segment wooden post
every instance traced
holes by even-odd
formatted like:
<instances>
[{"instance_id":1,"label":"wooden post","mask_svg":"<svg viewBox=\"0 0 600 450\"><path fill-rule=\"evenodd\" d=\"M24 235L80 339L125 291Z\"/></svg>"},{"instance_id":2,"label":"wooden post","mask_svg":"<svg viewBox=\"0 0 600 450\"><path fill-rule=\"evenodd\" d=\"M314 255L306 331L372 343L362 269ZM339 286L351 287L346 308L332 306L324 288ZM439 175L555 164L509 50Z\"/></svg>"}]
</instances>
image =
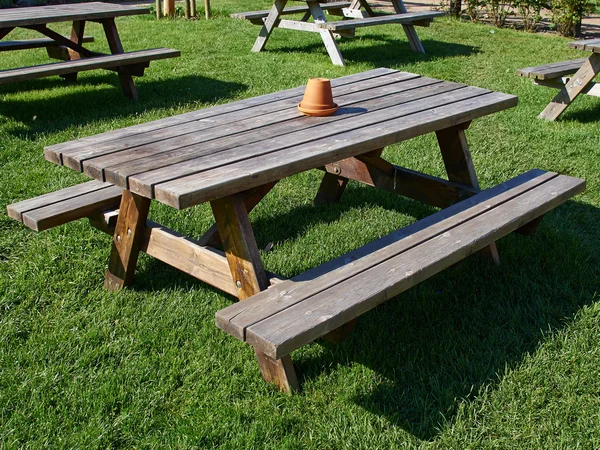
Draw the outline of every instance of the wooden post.
<instances>
[{"instance_id":1,"label":"wooden post","mask_svg":"<svg viewBox=\"0 0 600 450\"><path fill-rule=\"evenodd\" d=\"M210 0L204 0L205 14L205 18L208 19L211 17L211 11Z\"/></svg>"},{"instance_id":2,"label":"wooden post","mask_svg":"<svg viewBox=\"0 0 600 450\"><path fill-rule=\"evenodd\" d=\"M196 17L197 13L197 9L196 0L190 0L190 3L191 17Z\"/></svg>"},{"instance_id":3,"label":"wooden post","mask_svg":"<svg viewBox=\"0 0 600 450\"><path fill-rule=\"evenodd\" d=\"M175 0L164 0L164 16L167 17L172 17L174 16L175 8Z\"/></svg>"},{"instance_id":4,"label":"wooden post","mask_svg":"<svg viewBox=\"0 0 600 450\"><path fill-rule=\"evenodd\" d=\"M143 240L145 226L151 200L124 190L122 196L116 225L113 240L105 281L105 288L112 291L116 291L132 283L139 253Z\"/></svg>"},{"instance_id":5,"label":"wooden post","mask_svg":"<svg viewBox=\"0 0 600 450\"><path fill-rule=\"evenodd\" d=\"M162 7L161 0L155 0L155 6L156 14L156 18L159 19L162 17Z\"/></svg>"},{"instance_id":6,"label":"wooden post","mask_svg":"<svg viewBox=\"0 0 600 450\"><path fill-rule=\"evenodd\" d=\"M437 131L436 134L439 146L441 151L449 181L462 184L469 187L479 190L480 189L464 130L470 125L470 122ZM496 264L500 263L498 251L495 242L480 251L485 254L489 255Z\"/></svg>"},{"instance_id":7,"label":"wooden post","mask_svg":"<svg viewBox=\"0 0 600 450\"><path fill-rule=\"evenodd\" d=\"M186 19L189 19L190 17L190 0L184 0L184 14Z\"/></svg>"}]
</instances>

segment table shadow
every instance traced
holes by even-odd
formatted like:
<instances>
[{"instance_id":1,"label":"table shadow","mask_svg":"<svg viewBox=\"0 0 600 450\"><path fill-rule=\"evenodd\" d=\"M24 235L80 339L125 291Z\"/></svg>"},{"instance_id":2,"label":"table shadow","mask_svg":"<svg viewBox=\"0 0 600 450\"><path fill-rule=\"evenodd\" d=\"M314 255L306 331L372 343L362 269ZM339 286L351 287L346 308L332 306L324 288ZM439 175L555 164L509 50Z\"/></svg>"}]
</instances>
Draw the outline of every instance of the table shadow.
<instances>
[{"instance_id":1,"label":"table shadow","mask_svg":"<svg viewBox=\"0 0 600 450\"><path fill-rule=\"evenodd\" d=\"M365 45L349 47L345 44L356 38L343 38L338 41L340 51L346 63L368 62L380 67L384 67L458 56L466 56L479 53L479 48L469 45L425 39L421 39L426 55L412 51L408 42L404 39L398 39L385 34L367 33L358 36ZM289 46L267 47L267 51L276 52L304 52L309 53L322 52L326 54L322 41L302 46Z\"/></svg>"},{"instance_id":2,"label":"table shadow","mask_svg":"<svg viewBox=\"0 0 600 450\"><path fill-rule=\"evenodd\" d=\"M589 123L596 123L600 122L600 105L587 106L580 109L574 108L575 105L570 105L563 113L558 119L558 121L568 122ZM577 102L577 99L574 101Z\"/></svg>"},{"instance_id":3,"label":"table shadow","mask_svg":"<svg viewBox=\"0 0 600 450\"><path fill-rule=\"evenodd\" d=\"M1 86L0 95L30 91L41 91L64 87L59 93L54 90L49 98L39 94L22 102L20 98L10 97L0 101L0 115L11 118L20 123L8 131L17 136L34 136L40 133L46 134L64 130L76 125L81 125L96 121L134 116L149 110L164 108L199 102L204 103L212 103L232 97L237 93L247 88L245 84L223 81L196 75L181 76L162 80L150 80L138 77L134 79L139 92L139 100L131 100L123 95L117 74L87 74L75 84L56 77L25 81ZM92 88L83 92L72 88L78 85Z\"/></svg>"}]
</instances>

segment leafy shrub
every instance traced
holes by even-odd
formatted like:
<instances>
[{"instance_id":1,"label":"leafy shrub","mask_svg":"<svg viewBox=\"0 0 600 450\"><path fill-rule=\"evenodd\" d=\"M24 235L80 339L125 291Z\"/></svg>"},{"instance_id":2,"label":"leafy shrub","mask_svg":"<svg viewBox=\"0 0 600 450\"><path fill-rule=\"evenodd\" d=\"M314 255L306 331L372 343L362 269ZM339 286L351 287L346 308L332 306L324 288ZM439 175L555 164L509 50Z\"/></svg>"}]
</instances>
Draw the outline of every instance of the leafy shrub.
<instances>
[{"instance_id":1,"label":"leafy shrub","mask_svg":"<svg viewBox=\"0 0 600 450\"><path fill-rule=\"evenodd\" d=\"M581 26L583 17L596 11L598 6L598 0L551 0L552 20L556 27L558 33L565 36L578 36L581 32Z\"/></svg>"}]
</instances>

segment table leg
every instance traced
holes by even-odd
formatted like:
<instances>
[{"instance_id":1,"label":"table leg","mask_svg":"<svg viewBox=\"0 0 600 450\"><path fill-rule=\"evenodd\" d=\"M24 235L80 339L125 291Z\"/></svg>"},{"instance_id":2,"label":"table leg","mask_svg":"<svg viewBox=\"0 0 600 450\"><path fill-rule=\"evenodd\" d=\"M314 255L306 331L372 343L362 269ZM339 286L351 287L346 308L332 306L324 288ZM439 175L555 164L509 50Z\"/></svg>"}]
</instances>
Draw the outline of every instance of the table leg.
<instances>
[{"instance_id":1,"label":"table leg","mask_svg":"<svg viewBox=\"0 0 600 450\"><path fill-rule=\"evenodd\" d=\"M444 162L449 181L461 184L473 188L478 191L480 189L464 130L471 124L467 123L444 129L436 132L438 142ZM500 261L496 245L494 243L482 250L489 255L497 265Z\"/></svg>"},{"instance_id":2,"label":"table leg","mask_svg":"<svg viewBox=\"0 0 600 450\"><path fill-rule=\"evenodd\" d=\"M264 49L265 45L271 34L273 30L277 25L280 15L284 8L288 0L275 0L274 3L254 44L251 51L254 52L259 52Z\"/></svg>"},{"instance_id":3,"label":"table leg","mask_svg":"<svg viewBox=\"0 0 600 450\"><path fill-rule=\"evenodd\" d=\"M237 194L210 202L233 279L237 287L239 300L243 300L267 288L269 284L262 263L253 233L242 194ZM272 382L285 391L298 390L298 382L290 356L275 360L255 349L256 356L263 378L268 382Z\"/></svg>"},{"instance_id":4,"label":"table leg","mask_svg":"<svg viewBox=\"0 0 600 450\"><path fill-rule=\"evenodd\" d=\"M85 25L85 21L74 21L72 25L71 38L72 41L79 45L81 45L83 41ZM67 48L68 55L70 60L76 60L81 59L82 55L78 52L72 49ZM75 82L77 80L78 72L62 75L63 78L69 81Z\"/></svg>"},{"instance_id":5,"label":"table leg","mask_svg":"<svg viewBox=\"0 0 600 450\"><path fill-rule=\"evenodd\" d=\"M112 247L105 280L105 288L112 291L116 291L132 283L141 246L143 242L144 230L151 200L124 190L122 197L113 239Z\"/></svg>"},{"instance_id":6,"label":"table leg","mask_svg":"<svg viewBox=\"0 0 600 450\"><path fill-rule=\"evenodd\" d=\"M410 46L413 51L425 54L424 48L419 38L415 29L414 25L407 25L403 24L402 26L405 33L409 42ZM401 14L407 13L407 10L402 0L391 0L396 13Z\"/></svg>"},{"instance_id":7,"label":"table leg","mask_svg":"<svg viewBox=\"0 0 600 450\"><path fill-rule=\"evenodd\" d=\"M600 71L600 53L593 53L590 57L570 79L542 112L539 116L539 118L551 121L556 120L577 96L584 91L587 86Z\"/></svg>"},{"instance_id":8,"label":"table leg","mask_svg":"<svg viewBox=\"0 0 600 450\"><path fill-rule=\"evenodd\" d=\"M119 54L124 53L122 45L115 23L114 18L110 18L102 20L102 23L110 49L112 54ZM138 92L131 75L122 70L118 71L120 81L124 94L129 98L138 99Z\"/></svg>"},{"instance_id":9,"label":"table leg","mask_svg":"<svg viewBox=\"0 0 600 450\"><path fill-rule=\"evenodd\" d=\"M319 32L332 62L334 65L345 66L345 62L337 45L332 31L324 29L319 31ZM314 20L315 24L326 22L326 18L324 12L319 4L318 0L307 0L307 4Z\"/></svg>"},{"instance_id":10,"label":"table leg","mask_svg":"<svg viewBox=\"0 0 600 450\"><path fill-rule=\"evenodd\" d=\"M248 213L264 198L277 183L278 181L268 183L246 191L242 192L245 208ZM213 247L217 247L221 244L221 240L216 223L198 240L199 245Z\"/></svg>"}]
</instances>

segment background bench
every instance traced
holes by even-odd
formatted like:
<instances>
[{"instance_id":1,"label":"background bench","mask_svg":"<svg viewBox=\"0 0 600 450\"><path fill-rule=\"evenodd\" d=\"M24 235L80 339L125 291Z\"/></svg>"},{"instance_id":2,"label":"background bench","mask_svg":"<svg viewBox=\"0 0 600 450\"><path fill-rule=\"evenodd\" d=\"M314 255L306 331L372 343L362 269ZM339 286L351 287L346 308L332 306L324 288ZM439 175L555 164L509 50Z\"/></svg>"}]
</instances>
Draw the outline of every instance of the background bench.
<instances>
[{"instance_id":1,"label":"background bench","mask_svg":"<svg viewBox=\"0 0 600 450\"><path fill-rule=\"evenodd\" d=\"M96 56L92 57L34 66L0 71L0 84L39 78L56 75L63 75L102 68L110 70L125 70L131 75L141 76L151 61L180 56L180 51L166 48L155 49L138 51L117 54Z\"/></svg>"},{"instance_id":2,"label":"background bench","mask_svg":"<svg viewBox=\"0 0 600 450\"><path fill-rule=\"evenodd\" d=\"M332 261L289 280L278 284L242 302L234 304L216 313L216 324L231 335L253 346L267 358L282 361L286 371L274 377L281 389L288 391L299 388L289 354L296 349L320 337L328 335L384 301L388 300L512 232L535 220L584 189L586 181L539 170L534 170L465 200Z\"/></svg>"},{"instance_id":3,"label":"background bench","mask_svg":"<svg viewBox=\"0 0 600 450\"><path fill-rule=\"evenodd\" d=\"M232 18L247 20L256 25L263 25L265 19L268 15L270 10L259 10L257 11L241 12L230 14ZM332 2L330 3L323 3L320 5L322 9L329 13L327 14L343 16L342 8L350 6L351 2ZM288 15L301 13L308 14L304 20L308 20L310 16L310 8L306 5L301 6L285 7L279 15Z\"/></svg>"}]
</instances>

